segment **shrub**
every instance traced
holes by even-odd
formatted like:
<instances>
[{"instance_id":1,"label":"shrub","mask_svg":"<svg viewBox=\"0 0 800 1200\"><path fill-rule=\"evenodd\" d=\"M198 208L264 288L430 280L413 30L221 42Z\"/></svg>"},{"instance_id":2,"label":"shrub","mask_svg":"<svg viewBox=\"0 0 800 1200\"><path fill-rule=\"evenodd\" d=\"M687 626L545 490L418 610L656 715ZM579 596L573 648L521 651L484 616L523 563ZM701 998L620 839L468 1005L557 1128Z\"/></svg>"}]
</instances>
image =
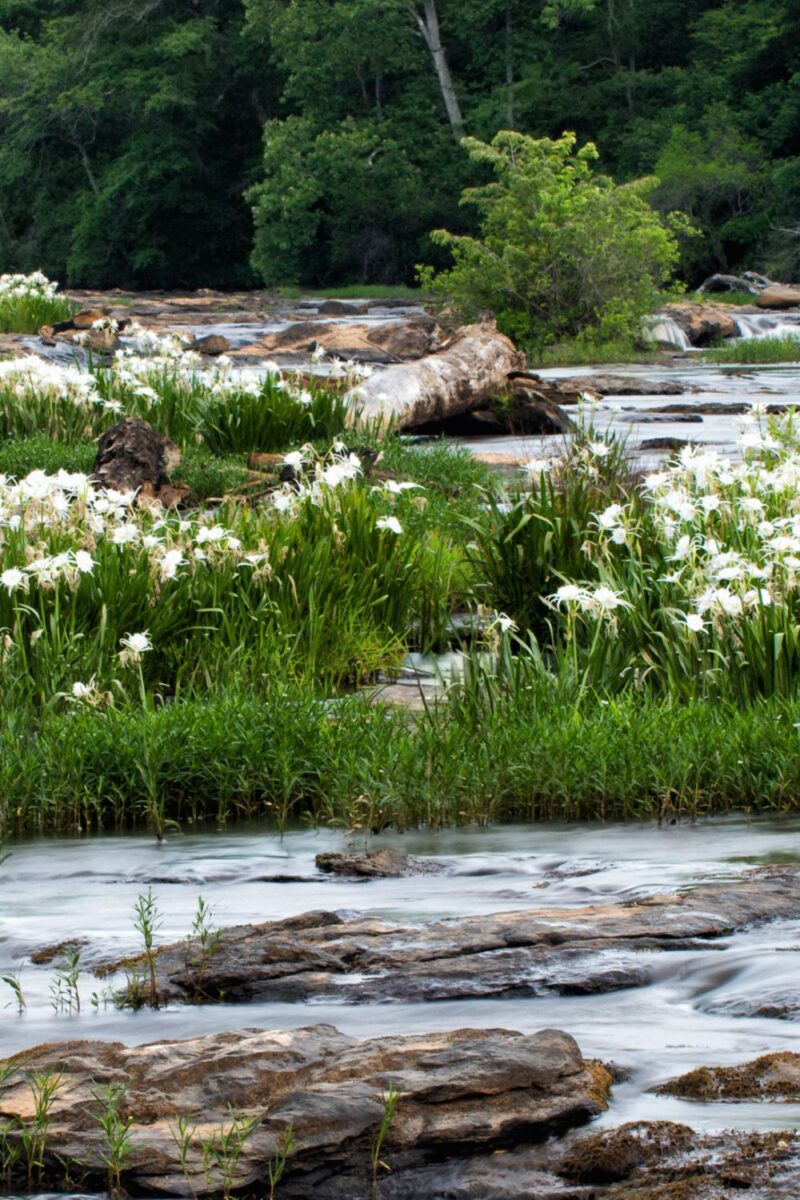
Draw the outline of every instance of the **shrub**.
<instances>
[{"instance_id":1,"label":"shrub","mask_svg":"<svg viewBox=\"0 0 800 1200\"><path fill-rule=\"evenodd\" d=\"M658 288L670 279L679 255L676 233L688 225L678 214L662 220L647 201L658 181L644 178L620 186L593 168L598 153L591 143L575 151L576 135L567 132L558 140L532 138L514 132L500 132L489 145L470 139L465 142L474 161L488 165L498 178L484 186L465 190L461 202L478 207L482 237L457 236L443 230L432 234L434 241L452 250L454 267L436 276L429 268L420 272L422 285L450 298L463 317L472 319L487 309L496 315L500 329L516 339L540 345L562 337L620 338L638 332L642 317L658 305Z\"/></svg>"}]
</instances>

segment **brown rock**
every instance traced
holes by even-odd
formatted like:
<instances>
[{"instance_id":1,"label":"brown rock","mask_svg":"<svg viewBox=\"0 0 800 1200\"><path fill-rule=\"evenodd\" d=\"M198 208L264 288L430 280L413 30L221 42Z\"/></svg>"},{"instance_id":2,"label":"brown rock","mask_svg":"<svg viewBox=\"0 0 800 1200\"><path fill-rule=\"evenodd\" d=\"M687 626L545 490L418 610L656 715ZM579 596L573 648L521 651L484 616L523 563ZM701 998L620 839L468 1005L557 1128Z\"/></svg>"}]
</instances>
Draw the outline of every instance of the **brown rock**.
<instances>
[{"instance_id":1,"label":"brown rock","mask_svg":"<svg viewBox=\"0 0 800 1200\"><path fill-rule=\"evenodd\" d=\"M270 358L287 359L306 358L320 347L333 357L365 363L386 364L423 357L433 347L438 326L433 317L421 316L375 326L354 324L335 324L308 320L290 325L271 334L265 335L258 343L244 346L232 353L237 357L253 357L257 355Z\"/></svg>"},{"instance_id":2,"label":"brown rock","mask_svg":"<svg viewBox=\"0 0 800 1200\"><path fill-rule=\"evenodd\" d=\"M666 306L663 313L675 321L686 334L693 346L704 346L722 339L735 336L737 329L733 313L729 307L685 302ZM757 301L761 304L761 296Z\"/></svg>"},{"instance_id":3,"label":"brown rock","mask_svg":"<svg viewBox=\"0 0 800 1200\"><path fill-rule=\"evenodd\" d=\"M99 441L92 474L101 486L125 492L142 490L156 497L165 481L165 473L180 461L180 452L176 446L157 432L145 421L139 418L127 417L103 434Z\"/></svg>"},{"instance_id":4,"label":"brown rock","mask_svg":"<svg viewBox=\"0 0 800 1200\"><path fill-rule=\"evenodd\" d=\"M227 353L232 349L232 345L228 339L220 335L210 335L208 336L196 339L191 343L189 349L204 356L219 356Z\"/></svg>"},{"instance_id":5,"label":"brown rock","mask_svg":"<svg viewBox=\"0 0 800 1200\"><path fill-rule=\"evenodd\" d=\"M788 1102L800 1100L800 1054L791 1052L770 1053L750 1062L731 1067L702 1067L667 1082L656 1089L659 1094L673 1095L684 1099L708 1101L735 1101L762 1100Z\"/></svg>"},{"instance_id":6,"label":"brown rock","mask_svg":"<svg viewBox=\"0 0 800 1200\"><path fill-rule=\"evenodd\" d=\"M204 998L221 1002L333 1000L352 1003L414 1002L550 992L576 994L607 992L650 982L652 968L641 951L696 948L758 921L800 917L800 870L784 868L757 871L728 882L701 885L686 894L659 896L632 904L592 904L576 909L541 908L447 920L420 925L363 917L346 920L334 913L316 912L275 922L229 928L223 932L202 978ZM183 941L161 948L157 962L159 995L166 1001L193 1000L199 986L193 950ZM125 965L109 963L102 971L105 976Z\"/></svg>"},{"instance_id":7,"label":"brown rock","mask_svg":"<svg viewBox=\"0 0 800 1200\"><path fill-rule=\"evenodd\" d=\"M98 1120L98 1088L123 1087L122 1114L131 1116L131 1153L124 1172L125 1188L139 1194L205 1196L222 1192L222 1175L216 1167L204 1172L201 1140L231 1127L232 1111L255 1125L245 1140L235 1176L235 1189L264 1196L268 1165L290 1126L298 1149L281 1183L280 1196L297 1200L328 1194L348 1174L356 1189L332 1192L341 1198L368 1194L370 1149L384 1112L383 1098L390 1086L401 1095L381 1155L398 1174L429 1162L446 1163L510 1144L544 1139L549 1133L583 1123L605 1108L612 1078L601 1066L585 1062L571 1036L551 1029L528 1036L502 1030L469 1030L359 1041L325 1025L277 1032L250 1030L135 1047L90 1041L49 1044L16 1056L0 1066L15 1068L0 1093L0 1121L7 1122L9 1144L21 1146L23 1125L33 1117L30 1071L62 1074L50 1111L45 1160L45 1180L60 1187L66 1163L73 1175L98 1185L105 1183L107 1147ZM180 1116L196 1127L190 1139L184 1174L173 1132Z\"/></svg>"},{"instance_id":8,"label":"brown rock","mask_svg":"<svg viewBox=\"0 0 800 1200\"><path fill-rule=\"evenodd\" d=\"M755 302L759 308L774 309L786 309L800 306L800 287L780 284L774 284L761 291Z\"/></svg>"},{"instance_id":9,"label":"brown rock","mask_svg":"<svg viewBox=\"0 0 800 1200\"><path fill-rule=\"evenodd\" d=\"M389 849L383 849L361 852L317 854L315 864L320 871L330 874L368 878L397 878L410 875L441 873L444 869L441 864L404 855Z\"/></svg>"}]
</instances>

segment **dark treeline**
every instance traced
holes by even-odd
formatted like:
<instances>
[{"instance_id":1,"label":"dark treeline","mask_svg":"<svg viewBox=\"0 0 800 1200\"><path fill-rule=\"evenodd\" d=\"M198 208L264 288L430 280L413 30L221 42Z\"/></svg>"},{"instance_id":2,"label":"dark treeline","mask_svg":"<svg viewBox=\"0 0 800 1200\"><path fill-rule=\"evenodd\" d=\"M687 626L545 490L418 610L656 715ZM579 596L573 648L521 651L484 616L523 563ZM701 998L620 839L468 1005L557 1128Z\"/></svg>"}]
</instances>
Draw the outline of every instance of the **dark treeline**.
<instances>
[{"instance_id":1,"label":"dark treeline","mask_svg":"<svg viewBox=\"0 0 800 1200\"><path fill-rule=\"evenodd\" d=\"M793 279L800 275L800 4L793 0L317 0L0 0L0 270L40 268L74 285L152 287L413 282L416 263L444 261L428 235L434 228L467 229L472 215L457 200L477 169L458 142L462 135L488 140L501 128L554 137L567 128L598 144L603 168L620 180L657 174L656 204L689 212L704 235L687 243L683 273L692 282L712 270L751 266Z\"/></svg>"}]
</instances>

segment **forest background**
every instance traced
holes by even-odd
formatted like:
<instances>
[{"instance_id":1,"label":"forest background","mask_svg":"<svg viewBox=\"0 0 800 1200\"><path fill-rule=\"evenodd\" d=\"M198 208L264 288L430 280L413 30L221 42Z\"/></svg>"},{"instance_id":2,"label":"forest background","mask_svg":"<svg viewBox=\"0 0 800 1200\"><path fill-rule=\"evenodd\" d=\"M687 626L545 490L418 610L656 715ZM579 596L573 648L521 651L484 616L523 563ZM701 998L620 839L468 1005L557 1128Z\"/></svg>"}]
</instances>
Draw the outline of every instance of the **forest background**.
<instances>
[{"instance_id":1,"label":"forest background","mask_svg":"<svg viewBox=\"0 0 800 1200\"><path fill-rule=\"evenodd\" d=\"M690 284L714 271L748 267L792 280L800 275L800 6L793 0L356 0L0 0L0 270L42 269L72 286L155 288L414 283L418 263L446 267L449 252L430 237L437 227L470 234L477 215L458 201L463 189L484 183L488 171L460 144L463 135L488 141L502 128L550 138L573 129L579 143L597 142L601 168L619 181L657 175L652 204L688 213L703 235L685 240L681 273Z\"/></svg>"}]
</instances>

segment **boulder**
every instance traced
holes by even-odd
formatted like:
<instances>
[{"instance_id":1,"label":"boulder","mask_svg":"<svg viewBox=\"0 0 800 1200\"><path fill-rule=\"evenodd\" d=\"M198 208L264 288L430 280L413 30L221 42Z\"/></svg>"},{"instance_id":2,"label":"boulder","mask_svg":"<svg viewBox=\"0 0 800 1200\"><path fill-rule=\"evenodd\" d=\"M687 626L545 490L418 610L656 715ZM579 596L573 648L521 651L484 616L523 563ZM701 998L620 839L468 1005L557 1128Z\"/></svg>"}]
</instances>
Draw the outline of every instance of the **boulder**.
<instances>
[{"instance_id":1,"label":"boulder","mask_svg":"<svg viewBox=\"0 0 800 1200\"><path fill-rule=\"evenodd\" d=\"M243 346L232 352L235 357L263 357L289 361L307 360L315 351L322 349L331 357L367 364L389 364L421 358L434 348L438 334L438 323L432 317L421 315L400 321L392 321L378 325L333 323L308 320L291 324L273 333L264 335L257 343Z\"/></svg>"},{"instance_id":2,"label":"boulder","mask_svg":"<svg viewBox=\"0 0 800 1200\"><path fill-rule=\"evenodd\" d=\"M764 277L751 273L745 273L742 277L728 274L715 274L707 278L697 290L700 294L709 293L742 292L756 296L766 287L774 285Z\"/></svg>"},{"instance_id":3,"label":"boulder","mask_svg":"<svg viewBox=\"0 0 800 1200\"><path fill-rule=\"evenodd\" d=\"M178 464L181 457L180 452L174 444L156 431L143 419L128 416L105 432L100 438L92 472L93 477L101 486L123 492L136 491L155 498L164 484L166 472Z\"/></svg>"},{"instance_id":4,"label":"boulder","mask_svg":"<svg viewBox=\"0 0 800 1200\"><path fill-rule=\"evenodd\" d=\"M412 875L441 873L444 869L442 865L431 861L408 856L385 848L363 852L325 853L316 855L315 862L318 869L324 873L359 878L397 878Z\"/></svg>"},{"instance_id":5,"label":"boulder","mask_svg":"<svg viewBox=\"0 0 800 1200\"><path fill-rule=\"evenodd\" d=\"M762 290L756 300L757 307L771 309L788 309L800 306L800 287L780 284L773 284Z\"/></svg>"},{"instance_id":6,"label":"boulder","mask_svg":"<svg viewBox=\"0 0 800 1200\"><path fill-rule=\"evenodd\" d=\"M601 1065L585 1061L572 1037L555 1029L527 1035L503 1030L464 1030L359 1041L324 1025L275 1032L253 1029L134 1047L96 1041L50 1043L0 1062L4 1083L0 1096L0 1124L6 1124L8 1144L22 1148L23 1131L33 1115L30 1073L61 1075L49 1113L42 1182L53 1188L64 1186L65 1172L98 1190L106 1183L109 1149L98 1118L103 1109L102 1090L118 1088L117 1112L122 1119L131 1118L130 1149L121 1181L133 1194L203 1197L223 1193L226 1181L219 1157L204 1155L204 1149L239 1122L238 1161L228 1168L229 1185L239 1194L267 1195L269 1170L289 1129L297 1150L289 1157L279 1193L283 1200L328 1196L360 1200L370 1192L371 1150L383 1117L389 1088L400 1095L380 1155L398 1175L432 1162L441 1166L510 1145L538 1141L587 1121L606 1107L612 1077ZM177 1126L185 1119L189 1132L182 1148ZM15 1163L23 1181L24 1154Z\"/></svg>"},{"instance_id":7,"label":"boulder","mask_svg":"<svg viewBox=\"0 0 800 1200\"><path fill-rule=\"evenodd\" d=\"M40 338L47 345L53 346L59 343L64 343L78 345L94 354L107 355L119 348L119 333L124 331L130 324L130 318L114 316L112 309L104 306L80 311L65 321L42 326L39 331Z\"/></svg>"},{"instance_id":8,"label":"boulder","mask_svg":"<svg viewBox=\"0 0 800 1200\"><path fill-rule=\"evenodd\" d=\"M684 332L693 346L705 346L723 339L736 336L737 328L733 313L729 307L684 302L668 305L663 311L664 315L673 320Z\"/></svg>"},{"instance_id":9,"label":"boulder","mask_svg":"<svg viewBox=\"0 0 800 1200\"><path fill-rule=\"evenodd\" d=\"M185 940L160 948L157 963L157 992L165 1002L192 1002L200 993L206 1002L306 1002L314 1000L349 1003L408 1002L551 993L570 995L607 992L650 982L652 963L642 951L695 949L762 920L800 917L800 868L754 870L731 881L699 885L688 893L658 896L630 904L589 904L577 909L539 908L445 920L424 924L404 924L371 916L345 917L333 912L311 912L279 921L224 929L215 945L213 956L198 968L195 946ZM107 963L97 971L105 977L122 970L135 971L136 962ZM136 994L130 991L121 1001L135 1004Z\"/></svg>"},{"instance_id":10,"label":"boulder","mask_svg":"<svg viewBox=\"0 0 800 1200\"><path fill-rule=\"evenodd\" d=\"M232 349L232 344L226 337L219 335L209 335L204 337L195 339L189 346L190 350L205 356L209 356L214 357L226 354Z\"/></svg>"}]
</instances>

